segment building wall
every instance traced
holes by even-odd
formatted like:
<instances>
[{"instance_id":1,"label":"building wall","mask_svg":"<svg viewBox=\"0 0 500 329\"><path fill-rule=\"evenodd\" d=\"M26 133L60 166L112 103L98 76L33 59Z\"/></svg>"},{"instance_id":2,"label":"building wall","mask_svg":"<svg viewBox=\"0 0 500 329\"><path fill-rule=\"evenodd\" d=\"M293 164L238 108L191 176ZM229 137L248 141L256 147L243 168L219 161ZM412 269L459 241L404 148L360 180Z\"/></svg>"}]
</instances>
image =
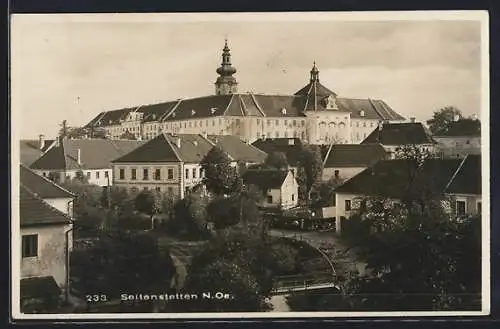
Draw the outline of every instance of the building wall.
<instances>
[{"instance_id":1,"label":"building wall","mask_svg":"<svg viewBox=\"0 0 500 329\"><path fill-rule=\"evenodd\" d=\"M90 184L94 184L100 186L108 186L113 184L113 173L111 168L102 168L100 169L85 169L81 170L86 178ZM58 174L58 179L57 177L56 182L63 182L67 179L71 179L76 178L78 170L63 170L59 169L49 170L40 170L34 169L33 171L42 176L49 178L51 172ZM107 175L109 176L109 181L106 176Z\"/></svg>"},{"instance_id":2,"label":"building wall","mask_svg":"<svg viewBox=\"0 0 500 329\"><path fill-rule=\"evenodd\" d=\"M53 276L58 285L64 289L66 285L66 237L65 232L71 229L71 225L53 225L49 226L21 228L21 241L23 235L38 234L38 255L35 257L21 258L21 279L42 276ZM72 249L72 232L70 232L70 249Z\"/></svg>"},{"instance_id":3,"label":"building wall","mask_svg":"<svg viewBox=\"0 0 500 329\"><path fill-rule=\"evenodd\" d=\"M346 181L366 169L366 167L327 167L323 169L322 181L327 181L335 177L335 170L339 170L339 176Z\"/></svg>"},{"instance_id":4,"label":"building wall","mask_svg":"<svg viewBox=\"0 0 500 329\"><path fill-rule=\"evenodd\" d=\"M468 154L481 154L481 137L458 136L454 137L447 137L433 136L437 143L438 141L437 151L441 153L445 157L463 157Z\"/></svg>"},{"instance_id":5,"label":"building wall","mask_svg":"<svg viewBox=\"0 0 500 329\"><path fill-rule=\"evenodd\" d=\"M46 198L43 200L53 207L66 214L72 218L74 217L73 210L73 198L69 197L70 198Z\"/></svg>"},{"instance_id":6,"label":"building wall","mask_svg":"<svg viewBox=\"0 0 500 329\"><path fill-rule=\"evenodd\" d=\"M280 207L281 203L281 190L279 189L269 189L266 194L266 196L262 204L263 207ZM272 202L270 202L268 201L268 197L272 197Z\"/></svg>"},{"instance_id":7,"label":"building wall","mask_svg":"<svg viewBox=\"0 0 500 329\"><path fill-rule=\"evenodd\" d=\"M461 201L465 202L465 214L470 215L475 215L479 213L479 203L482 203L482 198L480 195L464 194L458 194L456 195L450 195L450 197L452 204L453 213L456 214L456 203L457 201Z\"/></svg>"},{"instance_id":8,"label":"building wall","mask_svg":"<svg viewBox=\"0 0 500 329\"><path fill-rule=\"evenodd\" d=\"M187 119L183 120L171 120L161 123L157 121L142 123L138 120L129 118L118 125L104 127L112 138L116 139L127 130L132 133L138 138L152 139L162 132L171 133L222 135L234 135L251 143L260 138L280 138L295 137L311 144L322 144L334 142L343 143L361 143L378 125L378 119L351 118L351 113L332 110L333 111L321 112L309 111L306 116L290 117L284 117L225 116Z\"/></svg>"},{"instance_id":9,"label":"building wall","mask_svg":"<svg viewBox=\"0 0 500 329\"><path fill-rule=\"evenodd\" d=\"M179 198L184 198L186 189L190 189L202 182L204 176L200 164L185 164L177 162L170 162L168 163L127 163L129 164L118 163L113 165L114 181L114 185L125 188L131 193L134 194L146 189L162 193L170 194L174 197ZM160 169L160 179L155 179L155 175L156 169ZM143 170L148 169L148 179L144 180ZM132 169L136 169L136 180L132 179ZM120 179L120 169L124 169L124 179ZM169 169L172 173L172 178L168 177Z\"/></svg>"},{"instance_id":10,"label":"building wall","mask_svg":"<svg viewBox=\"0 0 500 329\"><path fill-rule=\"evenodd\" d=\"M298 205L298 185L296 180L293 174L290 171L281 188L281 207L286 209L294 207Z\"/></svg>"}]
</instances>

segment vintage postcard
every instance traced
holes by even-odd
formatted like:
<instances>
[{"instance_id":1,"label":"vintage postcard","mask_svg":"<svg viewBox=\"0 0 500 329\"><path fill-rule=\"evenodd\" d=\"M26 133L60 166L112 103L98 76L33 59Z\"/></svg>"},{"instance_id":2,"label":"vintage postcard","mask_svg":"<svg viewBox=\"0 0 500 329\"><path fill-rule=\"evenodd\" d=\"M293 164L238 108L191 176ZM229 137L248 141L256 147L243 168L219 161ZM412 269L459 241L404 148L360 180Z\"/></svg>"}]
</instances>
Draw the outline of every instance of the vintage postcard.
<instances>
[{"instance_id":1,"label":"vintage postcard","mask_svg":"<svg viewBox=\"0 0 500 329\"><path fill-rule=\"evenodd\" d=\"M367 317L487 315L490 311L489 117L488 14L480 11L442 12L103 14L12 15L11 19L12 247L12 314L15 319L79 319Z\"/></svg>"}]
</instances>

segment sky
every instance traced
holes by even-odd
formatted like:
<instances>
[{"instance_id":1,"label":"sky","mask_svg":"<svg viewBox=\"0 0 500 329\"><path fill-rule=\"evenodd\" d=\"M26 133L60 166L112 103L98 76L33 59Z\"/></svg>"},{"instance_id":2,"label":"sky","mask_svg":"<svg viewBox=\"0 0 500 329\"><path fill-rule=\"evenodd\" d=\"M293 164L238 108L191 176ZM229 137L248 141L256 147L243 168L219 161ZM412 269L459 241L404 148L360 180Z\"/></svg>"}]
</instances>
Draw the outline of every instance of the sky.
<instances>
[{"instance_id":1,"label":"sky","mask_svg":"<svg viewBox=\"0 0 500 329\"><path fill-rule=\"evenodd\" d=\"M227 36L240 91L270 94L292 94L308 83L310 70L315 60L320 72L320 81L340 97L381 99L405 117L416 117L420 122L429 119L434 111L445 106L456 106L466 115L481 114L481 51L488 51L481 47L481 23L476 20L451 19L437 20L433 18L415 19L359 17L353 20L333 15L302 15L271 14L243 15L231 14L207 15L109 14L61 15L13 15L11 22L11 109L21 121L20 138L28 139L43 134L49 138L55 137L62 121L66 119L71 127L84 125L102 111L214 94L215 70L220 65L222 47Z\"/></svg>"}]
</instances>

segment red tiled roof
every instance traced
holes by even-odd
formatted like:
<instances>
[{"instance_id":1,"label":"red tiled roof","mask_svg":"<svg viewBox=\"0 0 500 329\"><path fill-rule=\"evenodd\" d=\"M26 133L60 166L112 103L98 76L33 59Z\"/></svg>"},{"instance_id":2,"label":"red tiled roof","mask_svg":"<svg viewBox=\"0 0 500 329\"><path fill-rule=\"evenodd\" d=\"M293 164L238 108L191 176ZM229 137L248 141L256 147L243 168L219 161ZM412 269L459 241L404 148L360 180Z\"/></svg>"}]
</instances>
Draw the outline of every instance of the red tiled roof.
<instances>
[{"instance_id":1,"label":"red tiled roof","mask_svg":"<svg viewBox=\"0 0 500 329\"><path fill-rule=\"evenodd\" d=\"M347 167L367 167L372 165L381 160L387 159L388 155L384 148L379 144L332 144L329 149L324 160L324 168Z\"/></svg>"},{"instance_id":2,"label":"red tiled roof","mask_svg":"<svg viewBox=\"0 0 500 329\"><path fill-rule=\"evenodd\" d=\"M362 144L368 144L379 143L383 145L389 145L432 144L436 143L426 128L420 123L384 123L382 129L383 130L376 129L362 141Z\"/></svg>"},{"instance_id":3,"label":"red tiled roof","mask_svg":"<svg viewBox=\"0 0 500 329\"><path fill-rule=\"evenodd\" d=\"M481 155L474 155L468 154L458 170L449 183L446 189L446 193L455 194L471 194L480 195L482 194L481 163Z\"/></svg>"},{"instance_id":4,"label":"red tiled roof","mask_svg":"<svg viewBox=\"0 0 500 329\"><path fill-rule=\"evenodd\" d=\"M266 170L268 169L260 170L251 170L247 170L243 176L243 180L245 184L251 185L255 185L259 187L264 190L280 188L283 184L285 180L289 173L289 171L285 170Z\"/></svg>"},{"instance_id":5,"label":"red tiled roof","mask_svg":"<svg viewBox=\"0 0 500 329\"><path fill-rule=\"evenodd\" d=\"M129 163L166 162L176 162L199 163L203 158L213 147L212 143L200 135L192 134L180 134L175 136L167 134L161 134L134 150L113 161L113 163ZM180 142L180 148L177 147L177 138Z\"/></svg>"},{"instance_id":6,"label":"red tiled roof","mask_svg":"<svg viewBox=\"0 0 500 329\"><path fill-rule=\"evenodd\" d=\"M20 185L20 200L19 204L20 214L20 221L21 227L28 226L32 226L52 224L67 224L71 223L70 217L51 206L38 197L37 197L35 193L23 185Z\"/></svg>"},{"instance_id":7,"label":"red tiled roof","mask_svg":"<svg viewBox=\"0 0 500 329\"><path fill-rule=\"evenodd\" d=\"M49 180L44 177L37 174L23 165L20 165L20 183L38 196L43 199L50 198L69 198L74 197L74 194L66 190Z\"/></svg>"},{"instance_id":8,"label":"red tiled roof","mask_svg":"<svg viewBox=\"0 0 500 329\"><path fill-rule=\"evenodd\" d=\"M402 197L409 187L409 172L411 163L405 159L399 159L397 160L383 160L368 168L350 179L340 186L336 188L336 192L345 193L350 193L362 195L377 195L396 198ZM455 159L427 159L421 170L417 171L417 176L414 181L421 181L422 179L433 184L433 191L444 193L447 185L463 160Z\"/></svg>"},{"instance_id":9,"label":"red tiled roof","mask_svg":"<svg viewBox=\"0 0 500 329\"><path fill-rule=\"evenodd\" d=\"M90 169L99 169L110 168L112 160L116 159L126 154L145 143L145 141L125 140L89 139L64 139L60 146L54 147L31 165L30 168L34 169L51 170L55 170ZM77 160L78 156L78 150L80 150L81 162L80 166Z\"/></svg>"},{"instance_id":10,"label":"red tiled roof","mask_svg":"<svg viewBox=\"0 0 500 329\"><path fill-rule=\"evenodd\" d=\"M225 152L235 161L241 161L249 163L260 163L264 162L268 154L253 145L249 145L236 136L228 135L219 136L211 135L207 137L210 141L217 145Z\"/></svg>"}]
</instances>

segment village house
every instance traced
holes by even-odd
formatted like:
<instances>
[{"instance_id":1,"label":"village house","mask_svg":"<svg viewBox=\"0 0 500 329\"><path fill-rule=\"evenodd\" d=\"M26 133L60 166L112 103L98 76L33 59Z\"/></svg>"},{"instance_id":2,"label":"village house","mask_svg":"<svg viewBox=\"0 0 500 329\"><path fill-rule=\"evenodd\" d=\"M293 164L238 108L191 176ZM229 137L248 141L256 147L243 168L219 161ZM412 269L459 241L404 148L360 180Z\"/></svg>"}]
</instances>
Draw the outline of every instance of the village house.
<instances>
[{"instance_id":1,"label":"village house","mask_svg":"<svg viewBox=\"0 0 500 329\"><path fill-rule=\"evenodd\" d=\"M21 271L20 291L21 301L21 311L30 312L41 304L48 304L58 300L63 293L67 293L69 282L69 253L72 248L72 220L70 216L53 207L34 192L21 183L19 204L20 216L21 257L20 261Z\"/></svg>"},{"instance_id":2,"label":"village house","mask_svg":"<svg viewBox=\"0 0 500 329\"><path fill-rule=\"evenodd\" d=\"M31 169L38 174L51 179L57 182L63 182L67 179L74 179L79 171L87 178L89 183L104 187L112 184L113 180L111 165L111 161L121 156L126 154L146 142L142 141L124 140L90 139L62 139L59 144L53 147L30 165Z\"/></svg>"},{"instance_id":3,"label":"village house","mask_svg":"<svg viewBox=\"0 0 500 329\"><path fill-rule=\"evenodd\" d=\"M39 158L46 152L49 150L56 144L56 140L46 140L44 135L40 135L38 140L20 140L20 159L22 164L29 166Z\"/></svg>"},{"instance_id":4,"label":"village house","mask_svg":"<svg viewBox=\"0 0 500 329\"><path fill-rule=\"evenodd\" d=\"M394 158L398 149L407 146L416 146L421 151L434 154L436 150L436 141L432 138L431 134L423 124L419 122L415 122L414 118L411 118L411 122L395 123L380 122L378 128L373 131L370 135L363 140L361 144L372 144L377 143L382 145L386 151L390 154L391 158Z\"/></svg>"},{"instance_id":5,"label":"village house","mask_svg":"<svg viewBox=\"0 0 500 329\"><path fill-rule=\"evenodd\" d=\"M482 213L482 200L481 157L480 155L468 154L461 163L459 168L447 185L444 193L449 196L451 209L453 209L456 216L478 215Z\"/></svg>"},{"instance_id":6,"label":"village house","mask_svg":"<svg viewBox=\"0 0 500 329\"><path fill-rule=\"evenodd\" d=\"M153 190L157 192L166 193L177 198L183 198L191 190L202 183L204 176L201 165L202 160L213 147L220 147L232 161L231 165L236 168L238 164L251 164L263 162L265 158L265 153L243 142L237 136L205 136L197 134L180 134L176 135L162 134L147 143L127 154L113 161L114 185L126 188L132 193L136 193L142 190Z\"/></svg>"},{"instance_id":7,"label":"village house","mask_svg":"<svg viewBox=\"0 0 500 329\"><path fill-rule=\"evenodd\" d=\"M135 137L150 140L162 133L187 134L228 135L236 136L245 141L251 143L260 138L299 138L309 144L351 143L359 143L376 128L379 121L397 122L406 120L386 104L383 100L342 98L320 83L319 70L315 63L311 69L309 82L292 95L269 95L254 93L238 93L238 81L234 76L236 68L232 66L230 50L226 42L223 50L221 66L216 70L218 74L213 95L186 99L180 99L152 105L140 105L123 109L101 112L87 124L85 128L104 128L111 139L118 139L126 132Z\"/></svg>"},{"instance_id":8,"label":"village house","mask_svg":"<svg viewBox=\"0 0 500 329\"><path fill-rule=\"evenodd\" d=\"M368 167L372 166L378 161L388 159L388 154L384 148L379 144L333 144L329 147L323 162L323 171L322 180L325 181L335 178L345 181L356 175Z\"/></svg>"},{"instance_id":9,"label":"village house","mask_svg":"<svg viewBox=\"0 0 500 329\"><path fill-rule=\"evenodd\" d=\"M413 184L424 184L423 191L430 189L439 196L445 209L449 209L450 195L460 202L473 200L477 201L477 185L474 189L468 185L463 184L463 175L462 168L467 169L466 179L470 179L474 184L481 175L480 170L476 172L477 164L474 169L474 160L469 159L466 167L464 167L465 159L445 159L429 158L423 163L421 168L417 170L413 167L412 163L405 159L389 160L382 160L353 177L335 190L336 206L336 224L337 232L341 233L342 222L365 207L364 200L368 197L378 196L398 202L403 195L409 191L409 178L412 170L416 176L413 180ZM463 203L457 204L461 213L465 212ZM420 189L416 186L414 193L419 193ZM480 204L474 206L473 209L480 208Z\"/></svg>"},{"instance_id":10,"label":"village house","mask_svg":"<svg viewBox=\"0 0 500 329\"><path fill-rule=\"evenodd\" d=\"M253 185L259 188L264 193L264 198L260 206L263 208L274 208L284 210L296 207L298 204L298 184L293 174L290 170L278 170L260 169L258 170L248 170L243 177L243 181L245 185Z\"/></svg>"},{"instance_id":11,"label":"village house","mask_svg":"<svg viewBox=\"0 0 500 329\"><path fill-rule=\"evenodd\" d=\"M20 167L20 181L23 186L31 191L44 201L68 216L73 217L73 204L75 196L74 194L70 192L46 178L37 174L26 166L22 165Z\"/></svg>"},{"instance_id":12,"label":"village house","mask_svg":"<svg viewBox=\"0 0 500 329\"><path fill-rule=\"evenodd\" d=\"M436 133L433 137L438 144L437 147L438 154L443 157L455 157L462 158L469 154L481 154L481 122L475 118L469 119L458 119L457 117L456 121L450 122L446 127L446 128Z\"/></svg>"}]
</instances>

